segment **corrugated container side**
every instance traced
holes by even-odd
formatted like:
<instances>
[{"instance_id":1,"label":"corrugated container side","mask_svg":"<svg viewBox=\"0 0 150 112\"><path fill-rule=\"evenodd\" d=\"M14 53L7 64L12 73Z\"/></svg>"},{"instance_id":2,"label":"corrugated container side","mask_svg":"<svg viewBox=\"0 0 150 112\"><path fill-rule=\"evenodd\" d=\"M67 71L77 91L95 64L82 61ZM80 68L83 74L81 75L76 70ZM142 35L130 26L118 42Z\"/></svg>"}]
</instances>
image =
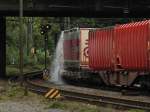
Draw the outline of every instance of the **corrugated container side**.
<instances>
[{"instance_id":1,"label":"corrugated container side","mask_svg":"<svg viewBox=\"0 0 150 112\"><path fill-rule=\"evenodd\" d=\"M100 70L113 69L113 42L114 32L113 28L106 28L108 29L104 29L94 30L89 32L89 67L95 70Z\"/></svg>"},{"instance_id":2,"label":"corrugated container side","mask_svg":"<svg viewBox=\"0 0 150 112\"><path fill-rule=\"evenodd\" d=\"M120 67L123 69L134 70L145 70L149 69L148 62L148 53L147 48L149 35L148 31L150 30L148 26L149 26L149 22L147 21L143 21L141 22L131 23L123 25L116 26L115 29L115 40L116 58L116 64L121 66Z\"/></svg>"},{"instance_id":3,"label":"corrugated container side","mask_svg":"<svg viewBox=\"0 0 150 112\"><path fill-rule=\"evenodd\" d=\"M148 38L149 36L148 41L147 47L148 45L147 49L148 47L148 55L149 59L148 57L149 65L149 72L150 70L150 23L149 21L148 28Z\"/></svg>"}]
</instances>

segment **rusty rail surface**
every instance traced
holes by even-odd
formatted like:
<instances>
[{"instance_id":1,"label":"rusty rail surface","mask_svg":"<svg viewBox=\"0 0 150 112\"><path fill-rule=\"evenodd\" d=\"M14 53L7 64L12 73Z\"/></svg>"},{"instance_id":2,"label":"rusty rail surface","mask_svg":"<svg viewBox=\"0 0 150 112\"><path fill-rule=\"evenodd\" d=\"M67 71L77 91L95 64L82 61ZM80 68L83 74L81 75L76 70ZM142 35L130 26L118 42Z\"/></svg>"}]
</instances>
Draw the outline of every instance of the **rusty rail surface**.
<instances>
[{"instance_id":1,"label":"rusty rail surface","mask_svg":"<svg viewBox=\"0 0 150 112\"><path fill-rule=\"evenodd\" d=\"M98 105L110 105L121 108L132 109L139 109L146 110L150 111L150 102L142 101L140 101L128 99L117 98L112 96L112 97L106 95L104 96L105 95L100 95L100 93L99 92L96 96L96 94L91 94L87 92L82 89L82 91L76 90L76 87L72 86L70 87L73 89L68 88L68 85L62 85L64 86L51 84L49 82L49 86L48 83L44 85L45 84L40 84L34 80L35 81L29 80L27 80L28 89L30 90L44 95L45 94L46 94L48 90L52 88L56 88L60 90L62 96L67 99L71 100L82 101L80 102L85 102ZM91 90L88 87L89 91Z\"/></svg>"}]
</instances>

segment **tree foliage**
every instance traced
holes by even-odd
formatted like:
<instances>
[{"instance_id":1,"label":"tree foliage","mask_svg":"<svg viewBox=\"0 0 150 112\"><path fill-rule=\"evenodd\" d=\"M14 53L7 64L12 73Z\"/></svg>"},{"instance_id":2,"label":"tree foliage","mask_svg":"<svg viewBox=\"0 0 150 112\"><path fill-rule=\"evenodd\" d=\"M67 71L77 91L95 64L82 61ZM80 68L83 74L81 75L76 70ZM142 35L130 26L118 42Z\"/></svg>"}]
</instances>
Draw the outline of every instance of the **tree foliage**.
<instances>
[{"instance_id":1,"label":"tree foliage","mask_svg":"<svg viewBox=\"0 0 150 112\"><path fill-rule=\"evenodd\" d=\"M126 23L132 21L141 20L141 18L96 18L70 17L68 22L68 20L67 17L48 17L44 18L38 17L33 18L33 21L31 21L32 27L32 40L30 36L30 39L28 33L29 17L24 17L22 27L23 25L23 30L22 37L24 41L23 48L24 46L24 64L36 64L40 63L43 64L44 60L44 38L40 33L40 25L43 24L48 23L51 25L51 29L48 36L48 46L49 56L48 58L52 56L55 50L55 43L56 33L59 33L63 28L62 29L62 25L64 27L66 23L68 27L65 27L64 29L78 27L84 27L97 28L101 27L114 26L115 24L119 24ZM7 31L6 38L7 36L6 45L6 60L7 64L18 64L19 60L19 30L20 32L19 25L19 18L15 17L7 17L7 26L6 33ZM28 51L32 50L31 49L31 47L37 48L36 49L36 55L33 56L30 52L28 56Z\"/></svg>"}]
</instances>

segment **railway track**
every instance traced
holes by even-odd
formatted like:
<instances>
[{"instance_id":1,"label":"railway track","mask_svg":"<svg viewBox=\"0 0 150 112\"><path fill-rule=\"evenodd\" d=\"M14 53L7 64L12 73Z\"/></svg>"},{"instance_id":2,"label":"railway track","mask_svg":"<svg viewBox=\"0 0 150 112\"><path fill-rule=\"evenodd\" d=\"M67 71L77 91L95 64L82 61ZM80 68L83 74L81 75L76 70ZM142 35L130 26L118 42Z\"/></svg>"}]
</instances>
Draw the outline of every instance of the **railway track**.
<instances>
[{"instance_id":1,"label":"railway track","mask_svg":"<svg viewBox=\"0 0 150 112\"><path fill-rule=\"evenodd\" d=\"M111 96L104 93L100 90L92 89L87 88L79 87L64 85L57 85L38 79L36 80L35 78L34 80L28 79L27 81L28 89L32 91L36 92L40 94L45 95L50 89L55 88L59 90L62 96L66 99L79 101L89 103L98 105L103 106L108 106L108 105L116 108L131 109L138 109L150 111L150 98L148 97L142 100L140 99L137 100L136 98L132 99L132 98L130 99L126 96L119 97L115 97L117 96L113 94ZM146 99L148 100L145 100Z\"/></svg>"},{"instance_id":2,"label":"railway track","mask_svg":"<svg viewBox=\"0 0 150 112\"><path fill-rule=\"evenodd\" d=\"M23 77L25 81L29 79L40 78L42 78L42 74L43 72L41 69L40 71L36 71L24 73L23 76ZM20 77L18 76L13 76L8 78L8 83L12 85L18 85L16 84L20 81Z\"/></svg>"},{"instance_id":3,"label":"railway track","mask_svg":"<svg viewBox=\"0 0 150 112\"><path fill-rule=\"evenodd\" d=\"M27 73L24 73L24 77L29 79L30 78L34 79L32 78L38 78L36 77L41 78L43 71L41 70L39 71L35 71Z\"/></svg>"}]
</instances>

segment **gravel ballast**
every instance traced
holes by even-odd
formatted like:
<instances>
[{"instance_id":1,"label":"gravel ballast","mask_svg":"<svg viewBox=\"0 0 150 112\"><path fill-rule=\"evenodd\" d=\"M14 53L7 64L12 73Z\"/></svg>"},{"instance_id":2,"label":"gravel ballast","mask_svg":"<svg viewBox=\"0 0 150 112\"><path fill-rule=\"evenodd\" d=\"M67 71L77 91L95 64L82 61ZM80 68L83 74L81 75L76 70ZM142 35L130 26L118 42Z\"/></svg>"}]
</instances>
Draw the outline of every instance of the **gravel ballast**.
<instances>
[{"instance_id":1,"label":"gravel ballast","mask_svg":"<svg viewBox=\"0 0 150 112\"><path fill-rule=\"evenodd\" d=\"M55 109L47 109L44 104L40 104L39 102L29 101L3 101L5 102L1 102L0 105L0 112L64 112L63 110Z\"/></svg>"}]
</instances>

